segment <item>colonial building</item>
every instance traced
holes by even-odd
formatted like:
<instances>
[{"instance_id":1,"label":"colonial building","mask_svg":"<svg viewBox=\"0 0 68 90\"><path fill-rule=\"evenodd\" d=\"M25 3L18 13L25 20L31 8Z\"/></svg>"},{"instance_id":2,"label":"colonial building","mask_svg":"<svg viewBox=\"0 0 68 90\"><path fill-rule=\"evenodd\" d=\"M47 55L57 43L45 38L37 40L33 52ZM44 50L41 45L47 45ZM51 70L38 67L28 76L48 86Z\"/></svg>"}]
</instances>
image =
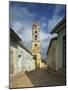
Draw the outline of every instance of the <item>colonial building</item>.
<instances>
[{"instance_id":1,"label":"colonial building","mask_svg":"<svg viewBox=\"0 0 68 90\"><path fill-rule=\"evenodd\" d=\"M57 41L57 37L56 37L52 39L51 38L50 44L48 48L47 54L48 54L47 62L48 66L49 69L56 70L56 47Z\"/></svg>"},{"instance_id":2,"label":"colonial building","mask_svg":"<svg viewBox=\"0 0 68 90\"><path fill-rule=\"evenodd\" d=\"M50 68L54 70L59 71L65 72L66 70L66 18L64 17L55 27L51 32L51 34L56 33L57 34L57 38L53 39L52 39L47 52L48 56L47 63Z\"/></svg>"},{"instance_id":3,"label":"colonial building","mask_svg":"<svg viewBox=\"0 0 68 90\"><path fill-rule=\"evenodd\" d=\"M10 55L9 60L10 58L9 65L10 76L13 75L17 74L19 72L30 71L35 69L35 62L33 58L33 56L29 49L26 48L23 43L21 39L14 31L14 29L13 31L10 27L10 48L9 53Z\"/></svg>"},{"instance_id":4,"label":"colonial building","mask_svg":"<svg viewBox=\"0 0 68 90\"><path fill-rule=\"evenodd\" d=\"M35 64L36 68L40 68L41 66L41 60L40 47L40 35L39 37L40 29L39 24L35 22L34 24L33 22L32 31L32 52L35 60Z\"/></svg>"}]
</instances>

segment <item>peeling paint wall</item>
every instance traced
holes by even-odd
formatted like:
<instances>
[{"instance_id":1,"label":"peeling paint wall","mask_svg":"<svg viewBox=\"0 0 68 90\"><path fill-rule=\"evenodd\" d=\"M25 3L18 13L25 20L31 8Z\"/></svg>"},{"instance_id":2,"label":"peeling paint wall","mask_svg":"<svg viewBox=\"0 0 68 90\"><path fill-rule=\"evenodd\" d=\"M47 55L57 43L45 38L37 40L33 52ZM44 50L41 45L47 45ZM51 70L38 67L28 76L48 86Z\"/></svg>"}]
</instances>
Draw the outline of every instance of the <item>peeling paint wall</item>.
<instances>
[{"instance_id":1,"label":"peeling paint wall","mask_svg":"<svg viewBox=\"0 0 68 90\"><path fill-rule=\"evenodd\" d=\"M30 71L35 69L35 61L33 59L32 55L27 52L27 51L19 46L18 47L18 56L17 65L18 71L17 69L18 72L23 71ZM19 56L20 56L20 57L19 58Z\"/></svg>"},{"instance_id":2,"label":"peeling paint wall","mask_svg":"<svg viewBox=\"0 0 68 90\"><path fill-rule=\"evenodd\" d=\"M10 59L9 57L10 61L10 65L9 63L10 69L10 75L14 75L18 73L18 72L22 72L34 70L35 68L35 62L32 55L27 51L23 48L22 48L18 45L17 44L13 45L14 43L11 45L10 46ZM16 46L16 47L15 48L15 46Z\"/></svg>"}]
</instances>

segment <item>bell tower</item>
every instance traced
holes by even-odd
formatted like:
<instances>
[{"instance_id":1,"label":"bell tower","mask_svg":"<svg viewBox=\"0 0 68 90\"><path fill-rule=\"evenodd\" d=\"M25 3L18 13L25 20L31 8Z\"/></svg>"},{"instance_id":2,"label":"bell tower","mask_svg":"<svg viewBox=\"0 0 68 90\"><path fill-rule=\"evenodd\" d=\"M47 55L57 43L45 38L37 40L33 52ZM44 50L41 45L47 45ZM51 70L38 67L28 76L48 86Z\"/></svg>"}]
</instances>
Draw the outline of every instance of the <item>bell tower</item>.
<instances>
[{"instance_id":1,"label":"bell tower","mask_svg":"<svg viewBox=\"0 0 68 90\"><path fill-rule=\"evenodd\" d=\"M35 67L37 68L41 68L41 60L40 47L40 35L39 37L40 29L39 24L35 22L34 24L33 22L32 29L32 49L33 57L35 60Z\"/></svg>"}]
</instances>

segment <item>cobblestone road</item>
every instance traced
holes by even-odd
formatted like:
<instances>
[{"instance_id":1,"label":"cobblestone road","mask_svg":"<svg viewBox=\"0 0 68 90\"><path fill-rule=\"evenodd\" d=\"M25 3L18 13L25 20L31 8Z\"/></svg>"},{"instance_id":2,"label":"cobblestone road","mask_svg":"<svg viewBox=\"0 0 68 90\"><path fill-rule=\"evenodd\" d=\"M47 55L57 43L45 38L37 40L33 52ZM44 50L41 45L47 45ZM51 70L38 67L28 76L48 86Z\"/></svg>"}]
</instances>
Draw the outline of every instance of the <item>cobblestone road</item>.
<instances>
[{"instance_id":1,"label":"cobblestone road","mask_svg":"<svg viewBox=\"0 0 68 90\"><path fill-rule=\"evenodd\" d=\"M25 87L31 87L44 86L53 86L60 85L58 86L62 85L60 86L65 85L65 78L63 77L51 74L45 70L43 69L39 70L37 70L29 72L23 73L17 77L14 78L10 84L10 88L14 88Z\"/></svg>"}]
</instances>

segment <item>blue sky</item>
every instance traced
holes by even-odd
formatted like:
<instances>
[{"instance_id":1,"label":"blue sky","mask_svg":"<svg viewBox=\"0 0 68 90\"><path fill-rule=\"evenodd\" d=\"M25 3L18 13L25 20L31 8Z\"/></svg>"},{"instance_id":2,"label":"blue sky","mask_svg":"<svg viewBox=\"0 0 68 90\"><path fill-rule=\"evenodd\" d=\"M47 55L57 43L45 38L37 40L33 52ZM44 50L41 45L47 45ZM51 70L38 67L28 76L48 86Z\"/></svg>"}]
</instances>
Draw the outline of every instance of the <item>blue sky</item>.
<instances>
[{"instance_id":1,"label":"blue sky","mask_svg":"<svg viewBox=\"0 0 68 90\"><path fill-rule=\"evenodd\" d=\"M34 21L35 21L39 22L40 26L40 33L41 49L42 57L46 58L44 57L46 57L46 53L49 43L51 39L52 38L56 36L56 34L51 35L50 32L55 26L55 25L59 23L65 15L65 6L63 5L50 4L34 3L16 2L12 1L14 2L10 2L9 5L9 23L10 27L12 27L16 33L20 36L26 46L26 47L31 48L32 32L32 25Z\"/></svg>"}]
</instances>

